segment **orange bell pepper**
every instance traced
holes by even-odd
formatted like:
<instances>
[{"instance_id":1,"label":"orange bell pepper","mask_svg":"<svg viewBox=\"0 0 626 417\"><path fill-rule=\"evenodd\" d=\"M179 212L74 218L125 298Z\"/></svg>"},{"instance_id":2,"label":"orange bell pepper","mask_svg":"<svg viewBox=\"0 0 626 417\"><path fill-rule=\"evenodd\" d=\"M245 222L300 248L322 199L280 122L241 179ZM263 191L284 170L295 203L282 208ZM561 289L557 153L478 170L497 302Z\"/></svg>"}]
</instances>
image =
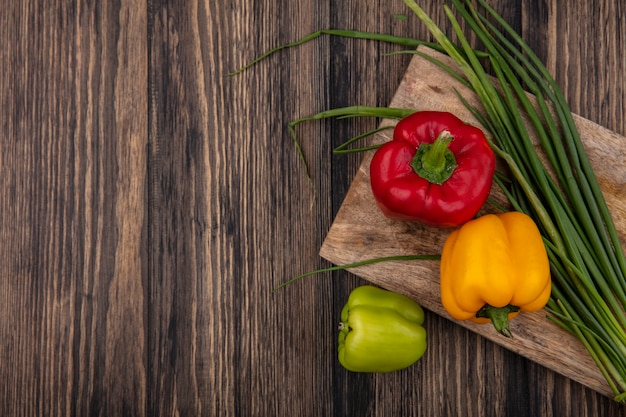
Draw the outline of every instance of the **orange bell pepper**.
<instances>
[{"instance_id":1,"label":"orange bell pepper","mask_svg":"<svg viewBox=\"0 0 626 417\"><path fill-rule=\"evenodd\" d=\"M460 320L470 320L480 323L492 322L497 331L511 338L508 322L520 312L537 311L544 307L550 297L551 287L550 266L545 246L537 226L529 216L519 212L508 212L503 214L488 214L468 222L451 233L445 243L442 253L440 269L441 300L444 308L454 318Z\"/></svg>"}]
</instances>

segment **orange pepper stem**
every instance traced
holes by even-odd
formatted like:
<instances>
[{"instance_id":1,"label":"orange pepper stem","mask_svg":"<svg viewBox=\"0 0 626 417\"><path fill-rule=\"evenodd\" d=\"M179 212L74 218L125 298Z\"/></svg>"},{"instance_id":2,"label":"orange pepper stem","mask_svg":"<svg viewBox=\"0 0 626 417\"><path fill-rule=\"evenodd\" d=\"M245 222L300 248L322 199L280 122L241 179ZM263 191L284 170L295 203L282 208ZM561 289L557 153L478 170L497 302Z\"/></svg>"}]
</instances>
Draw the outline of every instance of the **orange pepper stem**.
<instances>
[{"instance_id":1,"label":"orange pepper stem","mask_svg":"<svg viewBox=\"0 0 626 417\"><path fill-rule=\"evenodd\" d=\"M512 339L512 334L509 329L508 316L510 313L519 311L519 307L508 304L510 305L502 307L494 307L488 304L487 304L476 313L476 317L481 318L489 318L497 331L501 334Z\"/></svg>"}]
</instances>

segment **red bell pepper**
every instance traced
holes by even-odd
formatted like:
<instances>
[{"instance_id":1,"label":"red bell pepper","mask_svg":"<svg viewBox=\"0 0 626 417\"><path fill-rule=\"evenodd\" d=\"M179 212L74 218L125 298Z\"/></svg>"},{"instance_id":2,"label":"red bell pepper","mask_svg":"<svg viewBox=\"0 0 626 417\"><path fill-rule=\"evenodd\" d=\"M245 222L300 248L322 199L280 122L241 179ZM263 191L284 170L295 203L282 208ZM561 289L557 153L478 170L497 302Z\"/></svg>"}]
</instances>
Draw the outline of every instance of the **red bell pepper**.
<instances>
[{"instance_id":1,"label":"red bell pepper","mask_svg":"<svg viewBox=\"0 0 626 417\"><path fill-rule=\"evenodd\" d=\"M406 221L418 221L433 227L449 228L458 226L470 220L477 214L489 195L495 170L495 155L484 134L479 128L465 123L450 112L421 111L412 114L399 121L395 127L392 140L384 144L376 151L370 165L371 189L378 205L386 217Z\"/></svg>"}]
</instances>

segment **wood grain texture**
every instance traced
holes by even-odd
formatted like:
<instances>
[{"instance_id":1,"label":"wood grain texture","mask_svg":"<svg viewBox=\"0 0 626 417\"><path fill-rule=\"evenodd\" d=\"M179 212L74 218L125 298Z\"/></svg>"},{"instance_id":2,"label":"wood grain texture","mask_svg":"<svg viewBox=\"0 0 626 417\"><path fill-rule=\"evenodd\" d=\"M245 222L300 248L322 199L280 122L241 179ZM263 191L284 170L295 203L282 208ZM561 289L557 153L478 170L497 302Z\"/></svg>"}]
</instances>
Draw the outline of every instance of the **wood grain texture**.
<instances>
[{"instance_id":1,"label":"wood grain texture","mask_svg":"<svg viewBox=\"0 0 626 417\"><path fill-rule=\"evenodd\" d=\"M402 48L380 43L325 36L300 47L283 51L235 78L223 76L271 47L289 42L322 28L350 28L428 39L428 33L400 0L380 1L197 0L184 2L107 0L98 2L29 0L4 4L0 11L0 98L0 254L0 416L215 416L389 416L555 416L618 416L626 412L607 398L430 312L426 321L431 349L418 365L391 375L364 375L345 372L336 361L336 323L350 289L366 281L344 271L309 278L272 295L272 289L297 274L330 265L317 254L361 163L362 155L332 156L332 149L354 135L376 127L378 120L330 120L297 127L312 175L311 188L285 125L290 121L328 108L359 104L386 106L392 99L411 57L385 54ZM626 79L624 7L621 0L519 1L494 0L493 5L526 37L557 76L575 112L624 136L624 111ZM441 1L424 0L419 3L446 29Z\"/></svg>"},{"instance_id":2,"label":"wood grain texture","mask_svg":"<svg viewBox=\"0 0 626 417\"><path fill-rule=\"evenodd\" d=\"M0 414L4 416L29 415L141 415L145 413L146 384L145 259L146 204L147 84L146 5L138 2L99 2L94 4L52 1L14 3L0 13L3 44L0 85L2 94L1 185L0 343L2 347L0 373Z\"/></svg>"}]
</instances>

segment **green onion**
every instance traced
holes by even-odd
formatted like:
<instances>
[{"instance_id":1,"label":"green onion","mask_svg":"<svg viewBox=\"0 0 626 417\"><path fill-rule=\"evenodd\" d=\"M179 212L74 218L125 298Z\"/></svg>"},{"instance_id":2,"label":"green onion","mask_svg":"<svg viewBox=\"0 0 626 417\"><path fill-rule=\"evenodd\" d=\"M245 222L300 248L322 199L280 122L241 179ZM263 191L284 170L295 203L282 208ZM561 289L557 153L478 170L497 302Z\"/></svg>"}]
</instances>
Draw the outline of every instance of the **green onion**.
<instances>
[{"instance_id":1,"label":"green onion","mask_svg":"<svg viewBox=\"0 0 626 417\"><path fill-rule=\"evenodd\" d=\"M333 118L371 117L391 119L401 119L414 112L414 110L397 108L362 106L351 106L347 107L339 108L324 111L309 117L300 118L289 123L288 128L293 140L306 172L307 178L311 181L310 173L306 159L296 133L295 127L303 122ZM380 129L376 129L351 139L347 142L335 149L335 153L342 154L348 153L345 148L348 145L376 133ZM354 152L375 149L375 145L371 147L362 148L351 151Z\"/></svg>"},{"instance_id":2,"label":"green onion","mask_svg":"<svg viewBox=\"0 0 626 417\"><path fill-rule=\"evenodd\" d=\"M440 49L438 45L427 42L420 41L415 39L385 34L381 34L361 31L334 29L324 29L306 36L296 41L287 44L281 45L266 52L242 67L225 75L230 76L238 74L253 66L254 65L281 50L302 45L324 35L329 35L349 38L369 40L382 41L405 46L416 48L421 45L425 45L436 49Z\"/></svg>"},{"instance_id":3,"label":"green onion","mask_svg":"<svg viewBox=\"0 0 626 417\"><path fill-rule=\"evenodd\" d=\"M545 67L519 35L483 0L478 0L481 12L468 0L452 0L454 9L485 48L481 57L486 55L494 76L490 76L469 44L452 9L444 5L447 17L461 46L455 45L413 0L403 0L428 28L436 40L461 69L467 82L479 98L482 108L473 107L461 97L464 103L490 133L494 150L507 164L511 174L508 182L497 176L495 180L515 209L529 214L538 222L549 254L553 279L552 297L548 305L552 320L576 336L587 349L614 393L616 401L626 402L626 265L624 253L601 190L586 155L570 110L557 85ZM544 164L530 138L536 137L547 160ZM535 96L534 102L529 99L526 90ZM529 128L522 122L530 119Z\"/></svg>"},{"instance_id":4,"label":"green onion","mask_svg":"<svg viewBox=\"0 0 626 417\"><path fill-rule=\"evenodd\" d=\"M334 266L304 273L289 280L276 287L273 292L275 292L305 277L321 273L342 270L346 270L350 269L382 262L399 261L424 260L440 260L441 258L440 254L436 254L432 255L403 255L383 257L369 259L348 264Z\"/></svg>"}]
</instances>

